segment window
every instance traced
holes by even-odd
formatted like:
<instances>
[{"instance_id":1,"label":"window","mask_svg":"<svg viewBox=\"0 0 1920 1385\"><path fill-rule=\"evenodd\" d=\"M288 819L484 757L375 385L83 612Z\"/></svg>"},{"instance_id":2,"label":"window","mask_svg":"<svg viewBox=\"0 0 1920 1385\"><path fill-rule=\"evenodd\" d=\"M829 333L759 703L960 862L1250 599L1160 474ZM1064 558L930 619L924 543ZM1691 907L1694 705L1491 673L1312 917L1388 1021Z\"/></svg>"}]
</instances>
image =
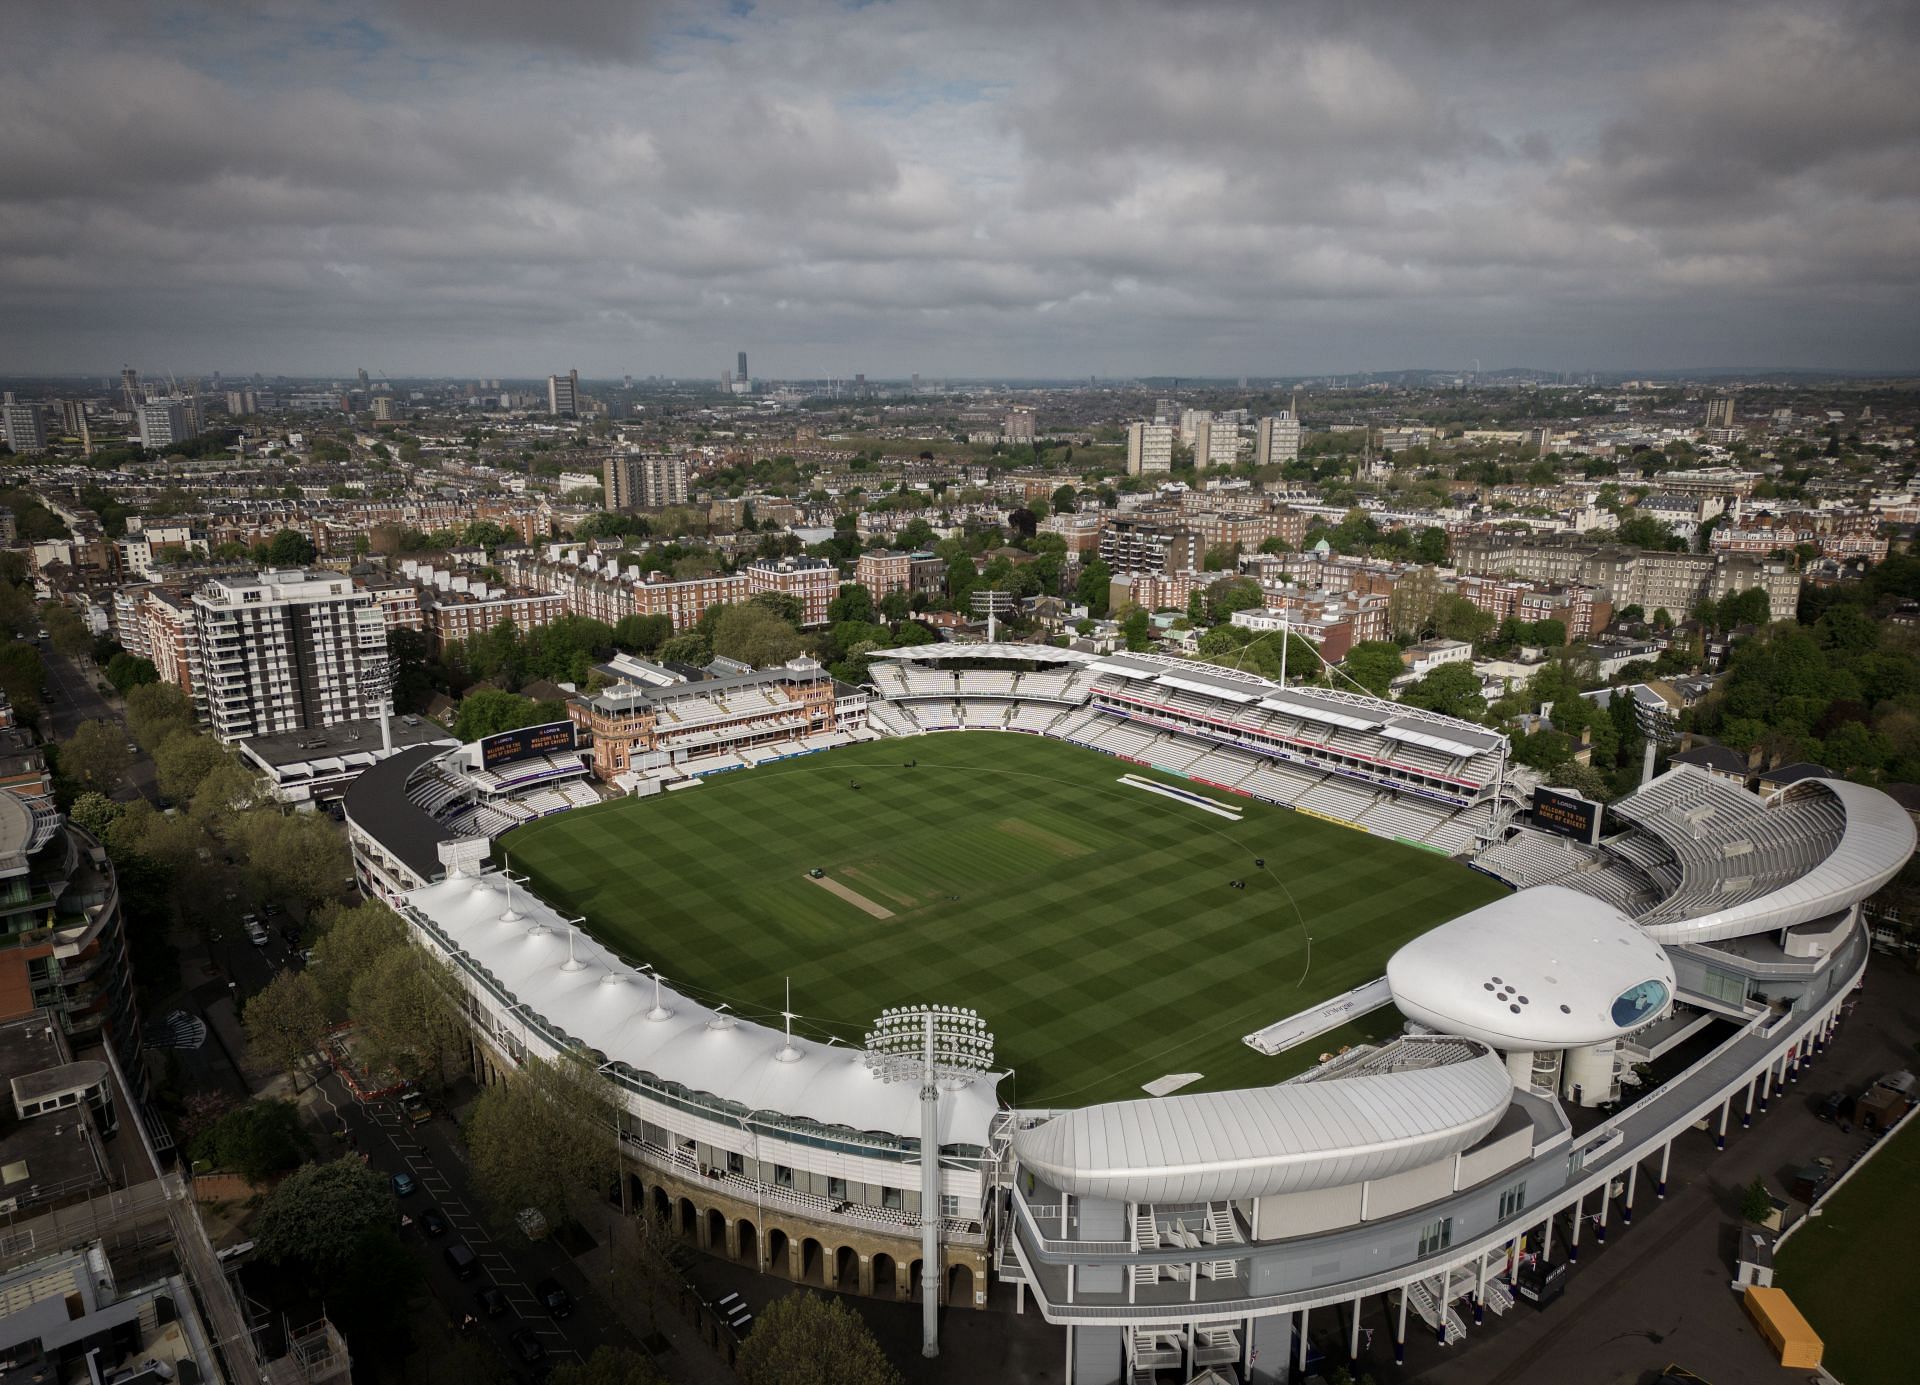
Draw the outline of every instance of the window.
<instances>
[{"instance_id":1,"label":"window","mask_svg":"<svg viewBox=\"0 0 1920 1385\"><path fill-rule=\"evenodd\" d=\"M1508 1188L1501 1193L1499 1201L1498 1218L1504 1220L1518 1213L1525 1205L1525 1185L1524 1181Z\"/></svg>"},{"instance_id":2,"label":"window","mask_svg":"<svg viewBox=\"0 0 1920 1385\"><path fill-rule=\"evenodd\" d=\"M902 1190L895 1188L887 1187L882 1189L882 1207L897 1210L903 1210L903 1201Z\"/></svg>"},{"instance_id":3,"label":"window","mask_svg":"<svg viewBox=\"0 0 1920 1385\"><path fill-rule=\"evenodd\" d=\"M745 1171L745 1165L744 1156L737 1152L728 1151L727 1154L726 1165L728 1173L734 1175L743 1175Z\"/></svg>"},{"instance_id":4,"label":"window","mask_svg":"<svg viewBox=\"0 0 1920 1385\"><path fill-rule=\"evenodd\" d=\"M959 1196L952 1194L942 1194L940 1201L940 1211L942 1216L948 1218L956 1218L960 1215Z\"/></svg>"},{"instance_id":5,"label":"window","mask_svg":"<svg viewBox=\"0 0 1920 1385\"><path fill-rule=\"evenodd\" d=\"M827 1196L831 1199L837 1201L846 1201L848 1194L846 1180L830 1176L827 1181Z\"/></svg>"},{"instance_id":6,"label":"window","mask_svg":"<svg viewBox=\"0 0 1920 1385\"><path fill-rule=\"evenodd\" d=\"M794 1183L793 1171L789 1166L775 1165L775 1186L783 1188L792 1188Z\"/></svg>"},{"instance_id":7,"label":"window","mask_svg":"<svg viewBox=\"0 0 1920 1385\"><path fill-rule=\"evenodd\" d=\"M1711 998L1737 1006L1745 1004L1748 983L1744 977L1709 967L1704 973L1701 986L1702 993Z\"/></svg>"},{"instance_id":8,"label":"window","mask_svg":"<svg viewBox=\"0 0 1920 1385\"><path fill-rule=\"evenodd\" d=\"M1419 1243L1418 1256L1423 1257L1431 1255L1449 1246L1451 1242L1452 1218L1448 1217L1429 1224L1422 1230Z\"/></svg>"}]
</instances>

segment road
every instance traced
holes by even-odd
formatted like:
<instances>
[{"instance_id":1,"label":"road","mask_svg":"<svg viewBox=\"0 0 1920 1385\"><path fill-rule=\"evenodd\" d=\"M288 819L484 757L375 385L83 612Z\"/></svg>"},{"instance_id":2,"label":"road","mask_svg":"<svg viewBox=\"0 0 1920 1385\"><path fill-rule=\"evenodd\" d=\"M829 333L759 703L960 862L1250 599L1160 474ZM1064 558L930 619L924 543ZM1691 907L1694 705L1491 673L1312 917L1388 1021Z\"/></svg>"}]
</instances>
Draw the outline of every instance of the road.
<instances>
[{"instance_id":1,"label":"road","mask_svg":"<svg viewBox=\"0 0 1920 1385\"><path fill-rule=\"evenodd\" d=\"M124 710L117 700L111 702L96 689L99 674L89 659L62 655L43 645L40 651L46 674L46 685L52 694L47 707L55 740L66 740L83 720L106 720L124 728ZM136 748L127 775L112 797L123 802L142 796L158 803L157 779L152 759Z\"/></svg>"},{"instance_id":2,"label":"road","mask_svg":"<svg viewBox=\"0 0 1920 1385\"><path fill-rule=\"evenodd\" d=\"M372 1166L387 1173L410 1172L420 1188L399 1205L417 1224L402 1237L412 1252L421 1258L431 1293L454 1323L469 1309L479 1316L474 1293L489 1284L502 1290L510 1311L499 1319L481 1322L480 1329L509 1362L518 1365L507 1335L522 1324L532 1326L553 1361L587 1357L602 1344L637 1348L636 1340L600 1298L604 1288L591 1286L563 1250L553 1242L528 1243L515 1232L497 1236L486 1226L471 1188L465 1150L452 1124L443 1114L417 1127L403 1121L391 1101L361 1105L353 1100L337 1077L329 1073L321 1082L319 1109L347 1126ZM561 1281L577 1303L569 1317L557 1320L547 1315L536 1301L531 1286L549 1275ZM455 1277L442 1252L453 1241L465 1241L479 1261L479 1273L464 1282ZM416 1228L421 1211L437 1206L451 1226L446 1234L432 1239Z\"/></svg>"}]
</instances>

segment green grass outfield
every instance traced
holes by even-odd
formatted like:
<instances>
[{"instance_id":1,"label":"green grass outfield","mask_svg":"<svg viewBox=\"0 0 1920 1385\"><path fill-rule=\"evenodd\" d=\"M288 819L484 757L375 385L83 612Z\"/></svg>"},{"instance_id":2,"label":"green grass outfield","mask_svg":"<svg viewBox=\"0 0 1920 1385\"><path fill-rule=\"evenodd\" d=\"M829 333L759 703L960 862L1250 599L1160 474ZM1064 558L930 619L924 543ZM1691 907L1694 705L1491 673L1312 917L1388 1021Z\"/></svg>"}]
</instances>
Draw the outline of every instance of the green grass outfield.
<instances>
[{"instance_id":1,"label":"green grass outfield","mask_svg":"<svg viewBox=\"0 0 1920 1385\"><path fill-rule=\"evenodd\" d=\"M1774 1278L1824 1342L1822 1367L1847 1385L1894 1385L1917 1378L1911 1339L1914 1293L1907 1260L1912 1248L1907 1238L1920 1228L1920 1117L1904 1120L1864 1167L1821 1204L1821 1216L1801 1227L1778 1254Z\"/></svg>"},{"instance_id":2,"label":"green grass outfield","mask_svg":"<svg viewBox=\"0 0 1920 1385\"><path fill-rule=\"evenodd\" d=\"M1115 781L1130 772L1178 784L1186 781L1077 747L1022 734L973 732L867 743L712 777L701 787L559 814L511 832L498 846L556 908L586 916L588 930L622 955L658 966L673 985L711 1004L725 1000L746 1017L778 1016L786 977L806 1032L856 1043L882 1007L929 1001L976 1008L996 1033L999 1060L1016 1071L1001 1096L1021 1106L1079 1105L1142 1095L1141 1084L1168 1073L1202 1072L1189 1091L1267 1084L1294 1074L1325 1049L1399 1022L1391 1009L1279 1057L1262 1057L1241 1036L1380 975L1395 948L1434 925L1506 893L1496 882L1448 859L1245 798L1191 786L1246 813L1239 823ZM806 878L813 866L894 914L879 919Z\"/></svg>"}]
</instances>

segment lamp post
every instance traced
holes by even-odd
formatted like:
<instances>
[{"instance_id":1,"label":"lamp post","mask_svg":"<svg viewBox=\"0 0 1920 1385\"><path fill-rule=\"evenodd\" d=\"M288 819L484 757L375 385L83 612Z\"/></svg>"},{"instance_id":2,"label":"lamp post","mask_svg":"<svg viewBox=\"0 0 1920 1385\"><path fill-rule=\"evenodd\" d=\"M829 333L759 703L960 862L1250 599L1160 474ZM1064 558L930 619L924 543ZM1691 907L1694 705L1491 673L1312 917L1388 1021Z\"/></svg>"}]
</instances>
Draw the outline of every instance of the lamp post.
<instances>
[{"instance_id":1,"label":"lamp post","mask_svg":"<svg viewBox=\"0 0 1920 1385\"><path fill-rule=\"evenodd\" d=\"M866 1036L867 1066L884 1081L920 1081L922 1190L920 1212L922 1239L923 1357L939 1355L937 1313L939 1286L944 1276L940 1260L939 1100L942 1087L960 1090L993 1065L993 1036L974 1010L948 1006L920 1005L885 1009Z\"/></svg>"}]
</instances>

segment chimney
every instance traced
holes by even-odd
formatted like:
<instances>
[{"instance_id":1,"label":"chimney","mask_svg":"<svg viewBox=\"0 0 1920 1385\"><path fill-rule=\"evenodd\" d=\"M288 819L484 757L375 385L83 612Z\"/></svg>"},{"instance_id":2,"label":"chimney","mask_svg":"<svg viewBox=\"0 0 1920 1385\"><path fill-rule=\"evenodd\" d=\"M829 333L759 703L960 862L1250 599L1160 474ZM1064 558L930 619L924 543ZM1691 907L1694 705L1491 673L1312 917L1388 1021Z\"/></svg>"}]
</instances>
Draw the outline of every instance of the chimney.
<instances>
[{"instance_id":1,"label":"chimney","mask_svg":"<svg viewBox=\"0 0 1920 1385\"><path fill-rule=\"evenodd\" d=\"M1657 750L1657 743L1649 737L1644 744L1643 761L1641 784L1643 786L1650 782L1654 776Z\"/></svg>"},{"instance_id":2,"label":"chimney","mask_svg":"<svg viewBox=\"0 0 1920 1385\"><path fill-rule=\"evenodd\" d=\"M380 719L382 743L382 758L390 756L393 750L390 725L391 703L390 699L383 699L380 705Z\"/></svg>"}]
</instances>

